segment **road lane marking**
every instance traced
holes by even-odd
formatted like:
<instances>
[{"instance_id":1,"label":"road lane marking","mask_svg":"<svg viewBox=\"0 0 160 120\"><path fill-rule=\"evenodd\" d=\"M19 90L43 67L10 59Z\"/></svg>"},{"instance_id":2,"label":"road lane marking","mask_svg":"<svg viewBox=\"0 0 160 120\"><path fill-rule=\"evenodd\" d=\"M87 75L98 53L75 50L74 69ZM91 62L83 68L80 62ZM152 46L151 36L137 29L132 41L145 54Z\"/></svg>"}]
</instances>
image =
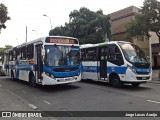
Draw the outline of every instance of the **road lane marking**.
<instances>
[{"instance_id":1,"label":"road lane marking","mask_svg":"<svg viewBox=\"0 0 160 120\"><path fill-rule=\"evenodd\" d=\"M37 107L36 106L32 104L28 104L28 106L32 108L33 110L37 110L39 108Z\"/></svg>"},{"instance_id":2,"label":"road lane marking","mask_svg":"<svg viewBox=\"0 0 160 120\"><path fill-rule=\"evenodd\" d=\"M20 100L28 103L28 106L32 108L33 110L37 110L39 108L35 106L36 105L31 104L27 101L13 92L11 90L7 89L8 92L16 97Z\"/></svg>"},{"instance_id":3,"label":"road lane marking","mask_svg":"<svg viewBox=\"0 0 160 120\"><path fill-rule=\"evenodd\" d=\"M50 105L51 103L47 101L43 101L46 103Z\"/></svg>"},{"instance_id":4,"label":"road lane marking","mask_svg":"<svg viewBox=\"0 0 160 120\"><path fill-rule=\"evenodd\" d=\"M160 102L151 100L146 100L149 102L156 103L160 104Z\"/></svg>"}]
</instances>

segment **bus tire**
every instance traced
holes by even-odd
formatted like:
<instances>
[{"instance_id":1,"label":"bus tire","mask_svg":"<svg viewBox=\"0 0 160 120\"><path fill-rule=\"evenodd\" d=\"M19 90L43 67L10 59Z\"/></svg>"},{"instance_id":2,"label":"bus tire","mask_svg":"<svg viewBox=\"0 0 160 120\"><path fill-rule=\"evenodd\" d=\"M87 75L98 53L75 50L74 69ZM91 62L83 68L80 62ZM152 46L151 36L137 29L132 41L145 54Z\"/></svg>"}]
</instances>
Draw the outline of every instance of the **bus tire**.
<instances>
[{"instance_id":1,"label":"bus tire","mask_svg":"<svg viewBox=\"0 0 160 120\"><path fill-rule=\"evenodd\" d=\"M14 74L12 70L11 73L11 80L15 80Z\"/></svg>"},{"instance_id":2,"label":"bus tire","mask_svg":"<svg viewBox=\"0 0 160 120\"><path fill-rule=\"evenodd\" d=\"M135 83L131 83L133 87L137 87L142 83L136 82Z\"/></svg>"},{"instance_id":3,"label":"bus tire","mask_svg":"<svg viewBox=\"0 0 160 120\"><path fill-rule=\"evenodd\" d=\"M36 79L33 73L30 73L29 78L29 82L30 86L35 87L37 86Z\"/></svg>"},{"instance_id":4,"label":"bus tire","mask_svg":"<svg viewBox=\"0 0 160 120\"><path fill-rule=\"evenodd\" d=\"M113 75L110 77L110 81L109 82L112 87L118 88L122 87L122 81L121 83L120 79L118 75Z\"/></svg>"}]
</instances>

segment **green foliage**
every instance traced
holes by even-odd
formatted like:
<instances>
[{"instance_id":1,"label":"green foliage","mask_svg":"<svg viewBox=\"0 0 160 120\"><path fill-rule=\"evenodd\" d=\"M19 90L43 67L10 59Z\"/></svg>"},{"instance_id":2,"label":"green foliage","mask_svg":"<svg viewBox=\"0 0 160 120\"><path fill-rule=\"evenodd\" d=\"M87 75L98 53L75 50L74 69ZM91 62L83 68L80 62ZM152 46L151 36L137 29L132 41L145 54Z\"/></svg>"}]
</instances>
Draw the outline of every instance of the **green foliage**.
<instances>
[{"instance_id":1,"label":"green foliage","mask_svg":"<svg viewBox=\"0 0 160 120\"><path fill-rule=\"evenodd\" d=\"M69 15L70 21L69 23L65 23L65 26L56 27L56 28L50 31L49 35L62 35L75 37L79 39L80 40L80 44L90 43L94 43L103 42L107 34L108 39L109 38L111 37L111 33L110 28L111 27L110 22L109 23L110 18L109 16L103 15L103 11L101 10L100 10L96 12L91 11L88 9L84 7L81 7L79 11L77 10L73 10Z\"/></svg>"},{"instance_id":2,"label":"green foliage","mask_svg":"<svg viewBox=\"0 0 160 120\"><path fill-rule=\"evenodd\" d=\"M152 36L148 33L150 32L151 32L151 31L156 33L159 38L159 43L160 41L160 2L156 0L145 0L143 4L143 6L140 11L140 13L135 15L135 19L130 21L129 24L126 26L127 30L128 34L129 32L129 37L137 37L139 35L144 35L148 37Z\"/></svg>"},{"instance_id":3,"label":"green foliage","mask_svg":"<svg viewBox=\"0 0 160 120\"><path fill-rule=\"evenodd\" d=\"M3 27L5 30L6 27L5 22L8 20L10 20L10 17L8 17L8 11L7 7L3 4L1 2L0 7L0 32Z\"/></svg>"},{"instance_id":4,"label":"green foliage","mask_svg":"<svg viewBox=\"0 0 160 120\"><path fill-rule=\"evenodd\" d=\"M146 24L147 24L147 22L145 16L144 16L141 14L136 14L135 17L135 19L133 19L127 24L126 29L129 34L128 35L129 38L133 38L131 37L137 38L139 36L144 35L148 37L150 37L149 30L150 30Z\"/></svg>"},{"instance_id":5,"label":"green foliage","mask_svg":"<svg viewBox=\"0 0 160 120\"><path fill-rule=\"evenodd\" d=\"M5 48L0 48L0 61L2 61L2 56L4 51L13 47L10 45L5 45Z\"/></svg>"}]
</instances>

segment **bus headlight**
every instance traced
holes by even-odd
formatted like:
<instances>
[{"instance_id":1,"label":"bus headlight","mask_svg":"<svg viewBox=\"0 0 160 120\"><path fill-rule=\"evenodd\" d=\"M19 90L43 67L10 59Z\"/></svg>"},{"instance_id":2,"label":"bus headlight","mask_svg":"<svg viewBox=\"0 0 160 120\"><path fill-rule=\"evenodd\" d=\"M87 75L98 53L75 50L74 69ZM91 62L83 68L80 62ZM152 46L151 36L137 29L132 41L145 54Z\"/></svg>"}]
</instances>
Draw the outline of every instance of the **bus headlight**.
<instances>
[{"instance_id":1,"label":"bus headlight","mask_svg":"<svg viewBox=\"0 0 160 120\"><path fill-rule=\"evenodd\" d=\"M131 70L132 72L136 74L136 70L132 67L133 66L127 65L127 68Z\"/></svg>"},{"instance_id":2,"label":"bus headlight","mask_svg":"<svg viewBox=\"0 0 160 120\"><path fill-rule=\"evenodd\" d=\"M45 74L50 77L51 77L50 74L50 73L45 72Z\"/></svg>"},{"instance_id":3,"label":"bus headlight","mask_svg":"<svg viewBox=\"0 0 160 120\"><path fill-rule=\"evenodd\" d=\"M150 67L149 69L149 73L152 73L152 68Z\"/></svg>"},{"instance_id":4,"label":"bus headlight","mask_svg":"<svg viewBox=\"0 0 160 120\"><path fill-rule=\"evenodd\" d=\"M51 75L51 78L54 79L55 78L54 75Z\"/></svg>"}]
</instances>

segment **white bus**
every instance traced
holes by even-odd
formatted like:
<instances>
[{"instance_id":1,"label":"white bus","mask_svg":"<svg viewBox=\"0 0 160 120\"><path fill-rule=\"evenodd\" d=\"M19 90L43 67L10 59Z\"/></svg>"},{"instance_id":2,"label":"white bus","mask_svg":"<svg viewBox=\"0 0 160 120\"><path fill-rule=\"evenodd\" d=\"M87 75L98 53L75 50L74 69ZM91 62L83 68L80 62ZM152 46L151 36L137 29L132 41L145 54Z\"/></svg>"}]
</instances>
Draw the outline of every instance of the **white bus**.
<instances>
[{"instance_id":1,"label":"white bus","mask_svg":"<svg viewBox=\"0 0 160 120\"><path fill-rule=\"evenodd\" d=\"M114 87L120 87L125 83L130 83L134 86L138 86L142 83L145 83L152 80L152 70L149 61L146 56L143 50L137 46L132 43L128 42L120 41L110 41L112 42L107 42L96 44L89 44L81 45L81 49L82 69L82 79L89 79L97 81L102 81L107 82Z\"/></svg>"},{"instance_id":2,"label":"white bus","mask_svg":"<svg viewBox=\"0 0 160 120\"><path fill-rule=\"evenodd\" d=\"M22 44L5 51L4 54L4 64L6 71L6 75L10 76L12 80L17 79L23 80L29 82L31 86L35 87L37 84L46 85L64 84L67 83L77 82L81 80L81 76L80 69L81 69L80 62L80 48L78 39L70 37L60 36L47 36L49 37L45 37L37 39L33 41Z\"/></svg>"}]
</instances>

